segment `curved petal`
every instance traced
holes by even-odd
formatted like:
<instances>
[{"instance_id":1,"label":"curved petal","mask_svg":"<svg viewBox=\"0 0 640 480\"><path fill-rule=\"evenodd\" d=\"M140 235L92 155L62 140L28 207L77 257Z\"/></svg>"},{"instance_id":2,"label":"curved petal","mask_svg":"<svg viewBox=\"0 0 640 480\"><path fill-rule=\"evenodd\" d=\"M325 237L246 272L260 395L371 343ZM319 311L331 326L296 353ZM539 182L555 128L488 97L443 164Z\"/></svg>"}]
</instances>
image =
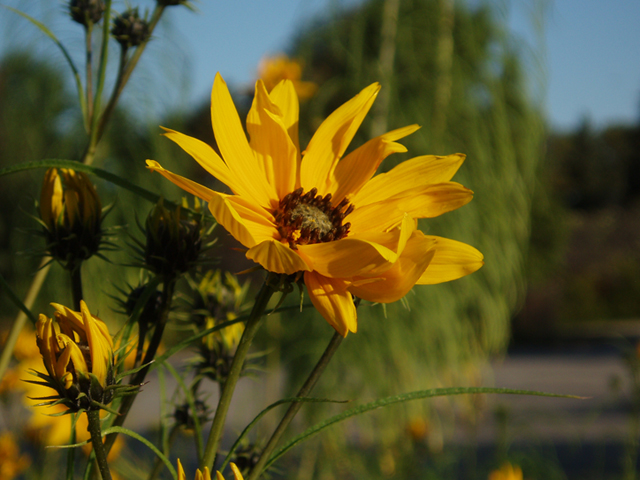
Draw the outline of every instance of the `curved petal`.
<instances>
[{"instance_id":1,"label":"curved petal","mask_svg":"<svg viewBox=\"0 0 640 480\"><path fill-rule=\"evenodd\" d=\"M184 190L208 202L211 197L216 192L198 183L164 169L159 163L153 160L146 160L147 168L152 171L156 171L173 183Z\"/></svg>"},{"instance_id":2,"label":"curved petal","mask_svg":"<svg viewBox=\"0 0 640 480\"><path fill-rule=\"evenodd\" d=\"M178 460L177 458L177 466L178 480L186 480L186 476L182 465L179 458Z\"/></svg>"},{"instance_id":3,"label":"curved petal","mask_svg":"<svg viewBox=\"0 0 640 480\"><path fill-rule=\"evenodd\" d=\"M349 331L353 332L357 332L357 316L355 307L352 296L347 290L349 283L343 279L334 279L325 277L315 272L305 272L304 279L310 298L314 306L330 325L340 334L345 338Z\"/></svg>"},{"instance_id":4,"label":"curved petal","mask_svg":"<svg viewBox=\"0 0 640 480\"><path fill-rule=\"evenodd\" d=\"M427 236L435 240L435 255L427 269L416 283L419 284L437 284L457 279L472 273L476 271L484 265L483 256L478 250L467 244L446 238L434 236Z\"/></svg>"},{"instance_id":5,"label":"curved petal","mask_svg":"<svg viewBox=\"0 0 640 480\"><path fill-rule=\"evenodd\" d=\"M89 371L88 366L80 349L76 343L69 337L63 334L58 334L58 342L63 345L63 349L55 365L55 377L60 380L63 378L69 369L67 368L70 361L73 363L73 367L77 375L87 375Z\"/></svg>"},{"instance_id":6,"label":"curved petal","mask_svg":"<svg viewBox=\"0 0 640 480\"><path fill-rule=\"evenodd\" d=\"M195 138L167 128L161 127L165 132L164 135L182 148L187 153L195 159L206 171L226 185L236 194L246 194L246 188L242 182L232 174L228 167L211 146Z\"/></svg>"},{"instance_id":7,"label":"curved petal","mask_svg":"<svg viewBox=\"0 0 640 480\"><path fill-rule=\"evenodd\" d=\"M358 148L339 161L335 169L330 190L333 196L333 203L337 204L347 195L357 193L364 184L371 179L382 161L392 153L406 152L407 148L395 141L410 135L419 129L419 125L412 125L392 131L371 140Z\"/></svg>"},{"instance_id":8,"label":"curved petal","mask_svg":"<svg viewBox=\"0 0 640 480\"><path fill-rule=\"evenodd\" d=\"M248 249L269 238L273 238L277 232L271 220L267 215L266 210L256 206L241 197L222 194L211 190L212 195L209 201L209 208L216 221L221 225L237 240Z\"/></svg>"},{"instance_id":9,"label":"curved petal","mask_svg":"<svg viewBox=\"0 0 640 480\"><path fill-rule=\"evenodd\" d=\"M255 202L264 207L269 208L273 200L277 200L271 196L262 165L256 159L247 139L232 99L226 84L218 72L215 78L211 96L211 116L213 129L217 144L226 163L234 177L245 184L249 195Z\"/></svg>"},{"instance_id":10,"label":"curved petal","mask_svg":"<svg viewBox=\"0 0 640 480\"><path fill-rule=\"evenodd\" d=\"M50 376L55 377L55 363L56 361L54 345L56 345L51 341L55 341L55 333L52 319L47 317L43 314L40 314L36 326L37 335L36 336L38 347L43 358L43 362L47 371Z\"/></svg>"},{"instance_id":11,"label":"curved petal","mask_svg":"<svg viewBox=\"0 0 640 480\"><path fill-rule=\"evenodd\" d=\"M247 129L249 134L251 147L257 159L262 165L272 198L282 198L287 194L295 190L297 171L297 160L298 152L290 137L283 120L280 108L271 101L263 82L259 80L256 84L254 100L247 118Z\"/></svg>"},{"instance_id":12,"label":"curved petal","mask_svg":"<svg viewBox=\"0 0 640 480\"><path fill-rule=\"evenodd\" d=\"M296 149L297 153L297 162L299 168L300 154L298 129L299 117L299 103L293 82L290 80L285 80L278 83L269 94L270 98L274 104L278 106L282 114L282 118L290 138Z\"/></svg>"},{"instance_id":13,"label":"curved petal","mask_svg":"<svg viewBox=\"0 0 640 480\"><path fill-rule=\"evenodd\" d=\"M348 146L375 99L380 88L379 83L374 83L363 90L353 98L341 106L325 119L313 136L302 159L300 176L301 186L307 191L314 187L318 188L319 193L324 194L328 193L331 177L338 161Z\"/></svg>"},{"instance_id":14,"label":"curved petal","mask_svg":"<svg viewBox=\"0 0 640 480\"><path fill-rule=\"evenodd\" d=\"M390 198L411 189L426 185L442 183L450 181L465 159L465 154L454 154L446 156L426 156L416 157L401 163L388 172L377 175L364 185L360 191L350 201L360 207Z\"/></svg>"},{"instance_id":15,"label":"curved petal","mask_svg":"<svg viewBox=\"0 0 640 480\"><path fill-rule=\"evenodd\" d=\"M234 475L234 480L244 480L242 475L240 471L235 463L231 462L230 465L231 468Z\"/></svg>"},{"instance_id":16,"label":"curved petal","mask_svg":"<svg viewBox=\"0 0 640 480\"><path fill-rule=\"evenodd\" d=\"M353 285L348 289L353 295L372 302L387 303L394 302L405 296L417 282L432 260L435 253L434 246L436 241L425 236L419 231L415 231L413 235L409 240L402 254L392 267L383 273L373 278L361 277L353 277Z\"/></svg>"},{"instance_id":17,"label":"curved petal","mask_svg":"<svg viewBox=\"0 0 640 480\"><path fill-rule=\"evenodd\" d=\"M112 355L112 341L110 335L105 338L99 329L94 318L89 311L85 302L81 300L80 304L83 319L91 358L91 371L97 378L100 384L104 386L106 383L109 363Z\"/></svg>"},{"instance_id":18,"label":"curved petal","mask_svg":"<svg viewBox=\"0 0 640 480\"><path fill-rule=\"evenodd\" d=\"M331 278L346 278L365 274L374 271L380 271L390 268L397 259L400 252L404 245L401 244L402 235L400 229L392 232L373 233L367 238L348 237L337 241L298 246L298 248L302 255L309 258L314 271Z\"/></svg>"},{"instance_id":19,"label":"curved petal","mask_svg":"<svg viewBox=\"0 0 640 480\"><path fill-rule=\"evenodd\" d=\"M398 224L406 214L414 218L432 218L456 209L470 202L473 197L473 192L460 184L451 182L434 185L429 185L408 190L394 197L360 207L355 209L347 218L351 225L351 231L355 234L371 231L385 231L398 225Z\"/></svg>"},{"instance_id":20,"label":"curved petal","mask_svg":"<svg viewBox=\"0 0 640 480\"><path fill-rule=\"evenodd\" d=\"M300 271L310 271L311 267L293 250L279 241L274 239L269 239L258 244L248 250L246 254L246 257L263 266L266 270L277 273L290 275Z\"/></svg>"}]
</instances>

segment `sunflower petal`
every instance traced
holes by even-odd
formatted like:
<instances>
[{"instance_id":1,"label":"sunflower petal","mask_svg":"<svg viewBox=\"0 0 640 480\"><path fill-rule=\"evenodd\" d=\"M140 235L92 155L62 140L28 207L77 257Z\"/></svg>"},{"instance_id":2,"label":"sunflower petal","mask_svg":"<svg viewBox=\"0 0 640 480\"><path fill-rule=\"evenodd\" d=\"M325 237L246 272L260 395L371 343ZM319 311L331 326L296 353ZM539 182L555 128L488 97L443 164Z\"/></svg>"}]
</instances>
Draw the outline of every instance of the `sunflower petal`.
<instances>
[{"instance_id":1,"label":"sunflower petal","mask_svg":"<svg viewBox=\"0 0 640 480\"><path fill-rule=\"evenodd\" d=\"M300 178L302 187L307 191L314 187L318 188L319 193L324 194L328 192L331 177L338 161L348 146L375 99L380 88L377 82L364 89L357 95L334 111L320 126L310 141L301 164Z\"/></svg>"},{"instance_id":2,"label":"sunflower petal","mask_svg":"<svg viewBox=\"0 0 640 480\"><path fill-rule=\"evenodd\" d=\"M290 275L300 271L307 271L311 270L310 266L293 250L279 241L274 239L270 239L262 242L249 249L246 254L246 257L263 266L266 270L277 273Z\"/></svg>"},{"instance_id":3,"label":"sunflower petal","mask_svg":"<svg viewBox=\"0 0 640 480\"><path fill-rule=\"evenodd\" d=\"M330 191L333 195L333 204L339 203L346 195L357 193L364 184L371 179L382 161L392 153L406 152L407 148L395 141L410 135L419 129L419 125L412 125L386 133L369 141L349 154L336 165L333 181Z\"/></svg>"},{"instance_id":4,"label":"sunflower petal","mask_svg":"<svg viewBox=\"0 0 640 480\"><path fill-rule=\"evenodd\" d=\"M146 160L147 168L152 171L156 171L173 183L184 190L206 201L208 201L215 192L208 188L193 181L164 169L159 163L153 160Z\"/></svg>"},{"instance_id":5,"label":"sunflower petal","mask_svg":"<svg viewBox=\"0 0 640 480\"><path fill-rule=\"evenodd\" d=\"M364 185L360 191L350 201L360 207L387 199L411 189L427 185L449 182L465 159L465 154L455 154L446 156L421 156L406 161L398 165L388 172L377 175Z\"/></svg>"},{"instance_id":6,"label":"sunflower petal","mask_svg":"<svg viewBox=\"0 0 640 480\"><path fill-rule=\"evenodd\" d=\"M226 185L236 194L241 194L246 193L243 184L235 179L228 167L211 146L195 138L167 128L161 127L165 132L163 135L171 140L181 147L184 151L194 158L206 171Z\"/></svg>"},{"instance_id":7,"label":"sunflower petal","mask_svg":"<svg viewBox=\"0 0 640 480\"><path fill-rule=\"evenodd\" d=\"M297 154L297 162L299 163L300 159L299 136L298 132L299 114L299 103L293 82L290 80L285 80L278 83L269 94L272 102L279 107L282 114L283 121L291 140L296 148Z\"/></svg>"},{"instance_id":8,"label":"sunflower petal","mask_svg":"<svg viewBox=\"0 0 640 480\"><path fill-rule=\"evenodd\" d=\"M249 134L251 147L257 159L261 162L270 190L271 198L282 198L295 189L297 170L297 150L290 137L279 107L271 100L261 80L256 83L254 100L247 118L247 129Z\"/></svg>"},{"instance_id":9,"label":"sunflower petal","mask_svg":"<svg viewBox=\"0 0 640 480\"><path fill-rule=\"evenodd\" d=\"M256 159L247 139L234 104L226 84L218 72L215 78L211 96L211 116L213 129L217 144L227 165L235 178L245 183L249 197L263 207L270 208L273 198L270 194L263 167Z\"/></svg>"},{"instance_id":10,"label":"sunflower petal","mask_svg":"<svg viewBox=\"0 0 640 480\"><path fill-rule=\"evenodd\" d=\"M304 279L310 298L314 306L330 325L340 334L345 338L349 331L353 332L357 332L357 316L355 307L352 296L347 290L349 283L343 279L335 279L325 277L314 271L312 272L305 272Z\"/></svg>"},{"instance_id":11,"label":"sunflower petal","mask_svg":"<svg viewBox=\"0 0 640 480\"><path fill-rule=\"evenodd\" d=\"M467 244L446 238L434 236L429 236L436 241L434 258L416 283L419 284L437 284L457 279L472 273L476 271L484 265L483 256L478 250Z\"/></svg>"},{"instance_id":12,"label":"sunflower petal","mask_svg":"<svg viewBox=\"0 0 640 480\"><path fill-rule=\"evenodd\" d=\"M397 301L407 294L420 278L434 257L435 251L433 247L436 241L425 236L419 231L415 231L413 235L409 240L399 259L394 263L392 267L381 274L372 278L362 277L356 277L352 279L354 284L348 288L352 294L356 296L372 302L388 303Z\"/></svg>"},{"instance_id":13,"label":"sunflower petal","mask_svg":"<svg viewBox=\"0 0 640 480\"><path fill-rule=\"evenodd\" d=\"M248 249L269 238L273 238L276 232L277 232L265 210L252 204L251 202L241 197L222 194L211 190L212 195L209 200L209 208L216 221L221 225L237 240Z\"/></svg>"}]
</instances>

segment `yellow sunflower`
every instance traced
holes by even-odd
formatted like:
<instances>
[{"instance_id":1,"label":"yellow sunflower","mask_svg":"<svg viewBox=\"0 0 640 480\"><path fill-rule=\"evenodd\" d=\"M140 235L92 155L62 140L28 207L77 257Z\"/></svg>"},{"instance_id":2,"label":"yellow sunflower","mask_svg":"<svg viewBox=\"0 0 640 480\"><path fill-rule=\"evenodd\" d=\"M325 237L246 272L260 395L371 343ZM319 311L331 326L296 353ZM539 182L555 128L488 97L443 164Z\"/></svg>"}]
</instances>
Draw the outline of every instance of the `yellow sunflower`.
<instances>
[{"instance_id":1,"label":"yellow sunflower","mask_svg":"<svg viewBox=\"0 0 640 480\"><path fill-rule=\"evenodd\" d=\"M234 194L220 193L166 170L157 161L147 160L148 168L158 172L183 189L208 202L209 208L216 220L246 248L246 256L269 271L281 274L302 273L312 302L326 320L343 336L358 329L353 296L374 302L388 303L400 299L416 284L433 284L453 280L476 271L483 265L483 256L478 250L461 242L423 234L417 228L416 219L434 217L462 206L472 200L472 191L450 180L464 160L465 155L421 156L405 161L387 173L373 176L382 160L392 153L407 151L397 141L420 128L414 125L392 131L371 140L342 158L345 151L381 88L377 83L371 85L333 112L320 126L304 151L300 151L298 137L298 101L293 84L285 79L268 93L262 81L257 81L254 100L247 119L248 141L225 81L218 73L213 84L211 116L214 133L222 158L210 146L199 140L166 128L165 135L180 146L211 174L229 187Z\"/></svg>"}]
</instances>

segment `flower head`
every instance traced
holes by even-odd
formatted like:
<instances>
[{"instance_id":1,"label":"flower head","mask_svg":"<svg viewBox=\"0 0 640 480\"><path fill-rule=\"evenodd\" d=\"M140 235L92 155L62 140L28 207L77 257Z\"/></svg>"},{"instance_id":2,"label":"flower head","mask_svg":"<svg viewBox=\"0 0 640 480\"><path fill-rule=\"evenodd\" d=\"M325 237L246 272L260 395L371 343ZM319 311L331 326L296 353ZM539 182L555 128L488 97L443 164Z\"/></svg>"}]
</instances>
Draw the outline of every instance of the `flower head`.
<instances>
[{"instance_id":1,"label":"flower head","mask_svg":"<svg viewBox=\"0 0 640 480\"><path fill-rule=\"evenodd\" d=\"M292 82L297 95L300 100L305 100L313 96L318 88L315 83L301 80L302 76L302 66L301 62L289 58L285 55L277 55L270 57L266 57L261 60L258 69L258 76L264 83L266 88L269 92L280 82L286 79Z\"/></svg>"},{"instance_id":2,"label":"flower head","mask_svg":"<svg viewBox=\"0 0 640 480\"><path fill-rule=\"evenodd\" d=\"M509 462L503 464L499 470L495 470L489 474L488 480L523 480L523 474L521 468L517 466L512 466Z\"/></svg>"},{"instance_id":3,"label":"flower head","mask_svg":"<svg viewBox=\"0 0 640 480\"><path fill-rule=\"evenodd\" d=\"M102 216L100 199L95 188L86 174L65 168L60 169L52 168L46 172L42 188L40 206L40 216L45 228L45 234L49 254L68 268L72 268L76 261L86 260L98 251L103 235L101 227Z\"/></svg>"},{"instance_id":4,"label":"flower head","mask_svg":"<svg viewBox=\"0 0 640 480\"><path fill-rule=\"evenodd\" d=\"M195 480L211 480L211 476L208 467L204 467L204 474L198 469L196 472ZM178 480L187 480L186 475L179 459L177 460L178 470ZM244 480L242 475L234 463L230 463L231 468L234 474L234 480ZM217 472L216 480L225 480L221 473Z\"/></svg>"},{"instance_id":5,"label":"flower head","mask_svg":"<svg viewBox=\"0 0 640 480\"><path fill-rule=\"evenodd\" d=\"M112 394L105 389L114 383L113 374L113 342L106 326L101 320L90 313L86 304L81 300L81 312L76 312L62 305L53 303L55 321L41 313L36 326L36 341L43 358L44 365L48 373L48 384L58 391L61 398L53 403L63 403L72 410L95 408L96 403L105 404L111 402Z\"/></svg>"},{"instance_id":6,"label":"flower head","mask_svg":"<svg viewBox=\"0 0 640 480\"><path fill-rule=\"evenodd\" d=\"M177 143L210 173L228 186L234 194L220 193L166 170L158 162L147 160L148 168L158 172L183 189L207 201L211 212L218 222L247 248L246 256L269 271L281 274L302 274L312 302L327 321L342 335L358 330L353 295L374 302L388 303L400 299L416 284L432 284L453 280L473 272L483 265L482 254L471 246L452 240L424 234L417 229L416 219L434 217L462 206L472 200L472 192L451 179L464 160L464 155L422 156L404 162L386 173L373 177L382 160L392 153L407 151L396 141L419 129L414 125L392 131L371 140L342 158L344 153L379 91L379 84L372 84L331 114L318 129L302 154L298 142L298 100L292 81L282 81L269 94L262 80L257 82L255 97L247 119L247 139L225 82L218 74L213 85L211 115L215 137L223 159L211 147L196 139L165 128L165 135Z\"/></svg>"}]
</instances>

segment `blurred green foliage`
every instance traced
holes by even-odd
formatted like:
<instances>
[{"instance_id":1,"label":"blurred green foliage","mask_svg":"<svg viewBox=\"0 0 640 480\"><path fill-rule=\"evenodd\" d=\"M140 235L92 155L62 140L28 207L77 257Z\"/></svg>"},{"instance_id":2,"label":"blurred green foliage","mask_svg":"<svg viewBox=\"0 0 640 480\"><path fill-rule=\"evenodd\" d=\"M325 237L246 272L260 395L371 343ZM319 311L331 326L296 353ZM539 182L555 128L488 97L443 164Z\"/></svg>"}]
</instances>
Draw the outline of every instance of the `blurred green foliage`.
<instances>
[{"instance_id":1,"label":"blurred green foliage","mask_svg":"<svg viewBox=\"0 0 640 480\"><path fill-rule=\"evenodd\" d=\"M384 68L381 50L390 48L384 12L391 0L365 2L302 30L290 53L304 62L306 78L321 85L316 96L301 106L301 144L308 140L323 118L365 86L379 80L383 88L376 103L383 102L383 108L373 108L352 144L357 147L378 131L381 123L387 131L417 122L424 128L401 142L409 148L407 155L395 155L384 162L380 170L388 170L400 161L417 155L463 152L468 158L454 179L477 192L473 202L458 210L420 224L425 232L471 243L485 254L486 265L473 275L445 285L417 287L403 301L386 307L365 305L359 307L359 332L348 337L323 378L318 396L365 399L417 389L452 385L474 385L482 381L481 368L489 356L504 351L509 337L509 321L523 298L533 199L540 181L540 167L543 154L544 126L539 106L533 101L535 52L512 36L497 5L492 2L450 2L442 0L407 0L399 3L395 36L391 40L394 56L391 68ZM405 410L358 420L358 442L406 442L405 427L414 419L423 419L427 426L426 440L439 449L455 409L445 401L439 405L440 414L434 415L425 402L408 405ZM283 365L291 365L291 384L297 386L317 357L332 331L312 312L307 320L290 314L269 329L282 342ZM463 421L474 423L473 399L464 399L462 413ZM345 442L345 430L328 441Z\"/></svg>"}]
</instances>

